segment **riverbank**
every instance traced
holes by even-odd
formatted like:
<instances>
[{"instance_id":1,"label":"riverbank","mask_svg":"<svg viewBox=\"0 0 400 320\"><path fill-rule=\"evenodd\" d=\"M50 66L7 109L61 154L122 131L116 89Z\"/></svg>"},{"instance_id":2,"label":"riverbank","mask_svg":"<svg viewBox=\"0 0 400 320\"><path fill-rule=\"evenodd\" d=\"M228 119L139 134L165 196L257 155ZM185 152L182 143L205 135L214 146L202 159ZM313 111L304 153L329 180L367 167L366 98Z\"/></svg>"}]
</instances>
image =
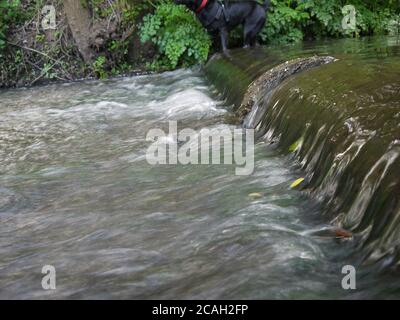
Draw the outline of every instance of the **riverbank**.
<instances>
[{"instance_id":1,"label":"riverbank","mask_svg":"<svg viewBox=\"0 0 400 320\"><path fill-rule=\"evenodd\" d=\"M140 0L86 1L66 0L38 1L24 0L11 2L4 0L0 0L0 88L31 86L53 82L83 79L103 79L126 75L135 75L149 72L171 70L204 63L211 54L218 50L211 44L211 40L194 15L183 7L174 5L170 2ZM300 43L304 40L327 38L350 37L358 37L375 34L398 34L400 29L400 8L393 2L372 5L354 0L354 7L357 13L354 28L350 31L341 27L341 21L344 16L339 1L332 1L328 6L310 1L305 6L294 1L289 5L284 1L279 0L271 3L266 25L258 37L262 45L279 45L287 43ZM241 45L242 37L240 28L231 33L230 47L237 47Z\"/></svg>"},{"instance_id":2,"label":"riverbank","mask_svg":"<svg viewBox=\"0 0 400 320\"><path fill-rule=\"evenodd\" d=\"M133 75L144 74L150 71L146 64L154 54L154 49L150 43L142 44L138 34L138 24L141 19L149 10L148 6L140 3L135 7L128 1L112 1L107 4L103 1L88 2L62 1L57 0L46 3L39 1L17 1L14 8L2 9L1 13L9 24L5 30L7 36L0 47L0 88L19 87L39 85L57 82L75 81L85 79L101 79ZM4 29L3 20L0 27Z\"/></svg>"}]
</instances>

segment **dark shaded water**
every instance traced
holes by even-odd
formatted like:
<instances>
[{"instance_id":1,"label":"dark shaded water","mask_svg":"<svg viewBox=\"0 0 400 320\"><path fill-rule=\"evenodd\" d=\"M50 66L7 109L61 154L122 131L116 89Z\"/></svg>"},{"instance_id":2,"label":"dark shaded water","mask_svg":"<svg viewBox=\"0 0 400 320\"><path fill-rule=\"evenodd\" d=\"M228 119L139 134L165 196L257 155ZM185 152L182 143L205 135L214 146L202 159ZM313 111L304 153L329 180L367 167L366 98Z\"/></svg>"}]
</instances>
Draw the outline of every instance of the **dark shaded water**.
<instances>
[{"instance_id":1,"label":"dark shaded water","mask_svg":"<svg viewBox=\"0 0 400 320\"><path fill-rule=\"evenodd\" d=\"M295 298L344 298L399 297L399 281L393 271L358 265L357 241L341 241L319 232L329 227L331 217L311 197L289 188L290 183L303 175L290 159L261 141L256 147L256 167L253 176L235 176L233 167L225 165L153 166L146 163L145 152L150 144L144 140L149 129L165 126L168 120L178 120L181 127L217 129L222 126L228 105L218 99L199 71L178 71L158 75L99 82L79 83L0 92L0 298L75 298L80 299L103 298ZM357 290L350 292L341 289L341 269L346 263L357 266ZM57 290L45 291L41 288L42 265L53 265L57 272ZM249 194L263 192L263 197L254 199Z\"/></svg>"}]
</instances>

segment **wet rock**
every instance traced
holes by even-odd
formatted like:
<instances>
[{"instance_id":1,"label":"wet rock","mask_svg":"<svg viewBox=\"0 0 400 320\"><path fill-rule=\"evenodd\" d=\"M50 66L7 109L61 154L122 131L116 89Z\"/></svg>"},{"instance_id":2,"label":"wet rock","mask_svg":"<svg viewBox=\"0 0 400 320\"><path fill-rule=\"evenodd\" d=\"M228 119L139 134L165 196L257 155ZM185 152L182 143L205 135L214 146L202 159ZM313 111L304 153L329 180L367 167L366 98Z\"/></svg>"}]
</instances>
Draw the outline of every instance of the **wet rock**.
<instances>
[{"instance_id":1,"label":"wet rock","mask_svg":"<svg viewBox=\"0 0 400 320\"><path fill-rule=\"evenodd\" d=\"M250 85L244 97L240 106L236 112L238 118L243 119L250 111L259 97L268 93L280 84L284 80L290 76L300 72L326 64L330 63L336 60L334 57L328 56L314 56L312 57L295 59L279 65L264 73L254 81Z\"/></svg>"}]
</instances>

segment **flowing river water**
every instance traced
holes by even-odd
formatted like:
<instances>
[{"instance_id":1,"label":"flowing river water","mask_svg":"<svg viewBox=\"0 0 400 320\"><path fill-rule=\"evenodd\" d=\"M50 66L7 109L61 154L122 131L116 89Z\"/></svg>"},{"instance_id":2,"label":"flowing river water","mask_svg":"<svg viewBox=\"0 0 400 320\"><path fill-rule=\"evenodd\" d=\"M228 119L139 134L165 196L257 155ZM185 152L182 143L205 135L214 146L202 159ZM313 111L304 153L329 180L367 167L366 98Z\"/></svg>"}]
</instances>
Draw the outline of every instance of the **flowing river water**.
<instances>
[{"instance_id":1,"label":"flowing river water","mask_svg":"<svg viewBox=\"0 0 400 320\"><path fill-rule=\"evenodd\" d=\"M97 298L190 299L253 299L400 298L400 280L394 271L372 265L358 265L356 241L336 239L323 231L330 227L331 217L317 199L290 187L291 182L304 175L292 158L263 141L258 141L255 150L255 170L251 176L237 176L232 165L149 165L145 156L149 144L145 135L150 129L165 128L169 121L177 120L179 127L198 130L202 128L217 129L223 126L231 107L207 81L201 70L180 70L175 72L103 81L93 81L2 91L0 99L0 298L46 298L93 299ZM344 290L341 285L343 265L357 266L357 290ZM46 264L56 268L57 290L42 290L42 268ZM261 193L263 197L250 197L255 193ZM334 43L323 48L337 48ZM375 48L361 52L367 55ZM356 58L361 53L352 51Z\"/></svg>"}]
</instances>

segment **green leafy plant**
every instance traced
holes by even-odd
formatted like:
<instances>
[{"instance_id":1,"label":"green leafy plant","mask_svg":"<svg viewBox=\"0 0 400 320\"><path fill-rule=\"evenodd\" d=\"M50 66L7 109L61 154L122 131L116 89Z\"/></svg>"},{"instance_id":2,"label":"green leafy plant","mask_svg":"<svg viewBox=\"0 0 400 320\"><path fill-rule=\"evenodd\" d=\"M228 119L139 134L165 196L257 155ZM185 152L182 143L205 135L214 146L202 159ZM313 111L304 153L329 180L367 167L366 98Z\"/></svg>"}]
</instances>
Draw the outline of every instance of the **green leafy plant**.
<instances>
[{"instance_id":1,"label":"green leafy plant","mask_svg":"<svg viewBox=\"0 0 400 320\"><path fill-rule=\"evenodd\" d=\"M5 0L0 0L0 51L5 48L6 44L6 40L7 32L9 27L13 22L19 18L20 14L20 9L19 11L20 4L20 0L11 0L13 1Z\"/></svg>"},{"instance_id":2,"label":"green leafy plant","mask_svg":"<svg viewBox=\"0 0 400 320\"><path fill-rule=\"evenodd\" d=\"M173 69L179 66L185 67L199 63L205 63L211 46L211 40L207 33L192 13L187 10L184 6L179 6L175 5L170 2L163 2L156 6L155 12L144 17L140 30L140 36L142 42L150 41L155 44L158 50L158 55L151 65L152 69Z\"/></svg>"},{"instance_id":3,"label":"green leafy plant","mask_svg":"<svg viewBox=\"0 0 400 320\"><path fill-rule=\"evenodd\" d=\"M260 37L263 43L278 43L297 42L303 39L304 35L302 27L310 17L309 13L304 10L304 4L293 1L287 1L271 0L271 8L268 13L267 22L260 35Z\"/></svg>"},{"instance_id":4,"label":"green leafy plant","mask_svg":"<svg viewBox=\"0 0 400 320\"><path fill-rule=\"evenodd\" d=\"M99 79L104 79L107 77L107 73L105 70L106 57L104 56L100 56L93 62L92 67L92 68L97 77L101 78Z\"/></svg>"},{"instance_id":5,"label":"green leafy plant","mask_svg":"<svg viewBox=\"0 0 400 320\"><path fill-rule=\"evenodd\" d=\"M275 0L271 0L271 7L267 15L267 22L264 28L260 34L261 43L280 43L297 42L306 38L358 36L378 34L396 34L398 17L400 8L397 0L387 0L378 2L374 0ZM349 4L354 5L356 12L356 26L355 30L348 30L343 29L342 24L343 15L342 10L344 6Z\"/></svg>"}]
</instances>

